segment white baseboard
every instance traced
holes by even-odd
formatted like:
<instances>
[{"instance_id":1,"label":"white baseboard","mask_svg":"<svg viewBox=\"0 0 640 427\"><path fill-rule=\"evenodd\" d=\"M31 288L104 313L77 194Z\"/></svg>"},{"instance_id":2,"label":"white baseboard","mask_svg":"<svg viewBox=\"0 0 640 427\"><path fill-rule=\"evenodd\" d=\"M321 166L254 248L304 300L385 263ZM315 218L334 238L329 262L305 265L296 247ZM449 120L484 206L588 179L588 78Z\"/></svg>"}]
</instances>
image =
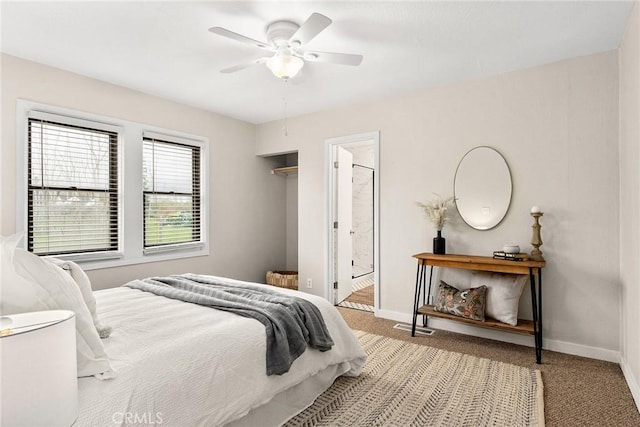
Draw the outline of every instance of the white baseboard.
<instances>
[{"instance_id":1,"label":"white baseboard","mask_svg":"<svg viewBox=\"0 0 640 427\"><path fill-rule=\"evenodd\" d=\"M458 322L445 319L435 318L429 318L428 326L438 329L469 335L532 347L536 346L532 336L500 331L473 326ZM549 339L543 337L543 349L617 363L620 363L620 353L616 351L567 342ZM380 309L374 314L378 317L411 324L413 319L411 314ZM418 324L422 326L421 315L418 318Z\"/></svg>"},{"instance_id":2,"label":"white baseboard","mask_svg":"<svg viewBox=\"0 0 640 427\"><path fill-rule=\"evenodd\" d=\"M543 339L543 349L545 349L562 353L580 356L616 363L620 364L620 353L617 351L567 342L565 341Z\"/></svg>"},{"instance_id":3,"label":"white baseboard","mask_svg":"<svg viewBox=\"0 0 640 427\"><path fill-rule=\"evenodd\" d=\"M635 377L626 360L624 357L621 357L620 366L626 381L630 389L631 393L636 405L636 409L640 412L640 384Z\"/></svg>"}]
</instances>

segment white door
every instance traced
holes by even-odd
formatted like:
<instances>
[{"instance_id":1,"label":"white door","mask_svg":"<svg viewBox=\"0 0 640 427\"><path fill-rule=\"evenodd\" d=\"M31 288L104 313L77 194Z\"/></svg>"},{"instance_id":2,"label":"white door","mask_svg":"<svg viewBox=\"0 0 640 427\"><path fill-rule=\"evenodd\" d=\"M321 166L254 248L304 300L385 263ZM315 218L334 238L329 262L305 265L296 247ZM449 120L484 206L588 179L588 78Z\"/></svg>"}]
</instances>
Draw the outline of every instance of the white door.
<instances>
[{"instance_id":1,"label":"white door","mask_svg":"<svg viewBox=\"0 0 640 427\"><path fill-rule=\"evenodd\" d=\"M335 286L334 301L336 305L351 295L352 291L352 199L353 156L349 151L337 145L334 158L337 163L337 168L334 168L335 174L336 204L335 202L336 211L334 215L334 224L337 222L337 229L334 225L335 240L335 276L334 281L337 282L337 289Z\"/></svg>"}]
</instances>

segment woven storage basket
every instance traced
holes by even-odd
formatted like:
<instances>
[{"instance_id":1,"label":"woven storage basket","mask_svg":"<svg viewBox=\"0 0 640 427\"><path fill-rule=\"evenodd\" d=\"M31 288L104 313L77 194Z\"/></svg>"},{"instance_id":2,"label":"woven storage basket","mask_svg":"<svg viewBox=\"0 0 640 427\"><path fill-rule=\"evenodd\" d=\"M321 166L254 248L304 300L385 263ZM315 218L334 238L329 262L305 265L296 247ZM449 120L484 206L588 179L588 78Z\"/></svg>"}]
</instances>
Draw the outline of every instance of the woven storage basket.
<instances>
[{"instance_id":1,"label":"woven storage basket","mask_svg":"<svg viewBox=\"0 0 640 427\"><path fill-rule=\"evenodd\" d=\"M273 286L291 289L298 290L298 271L268 271L266 274L266 283Z\"/></svg>"}]
</instances>

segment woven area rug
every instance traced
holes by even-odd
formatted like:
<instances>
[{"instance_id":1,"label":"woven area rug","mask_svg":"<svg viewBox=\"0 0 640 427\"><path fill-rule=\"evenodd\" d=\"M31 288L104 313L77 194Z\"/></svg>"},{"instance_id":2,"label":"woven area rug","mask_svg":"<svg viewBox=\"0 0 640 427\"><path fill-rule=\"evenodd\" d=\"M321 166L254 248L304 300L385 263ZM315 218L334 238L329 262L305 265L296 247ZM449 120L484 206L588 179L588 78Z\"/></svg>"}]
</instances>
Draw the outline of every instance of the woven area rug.
<instances>
[{"instance_id":1,"label":"woven area rug","mask_svg":"<svg viewBox=\"0 0 640 427\"><path fill-rule=\"evenodd\" d=\"M287 426L502 426L508 427L523 426L544 426L543 387L540 371L415 344L359 331L354 331L369 357L363 373L357 378L341 377L307 409L288 422Z\"/></svg>"}]
</instances>

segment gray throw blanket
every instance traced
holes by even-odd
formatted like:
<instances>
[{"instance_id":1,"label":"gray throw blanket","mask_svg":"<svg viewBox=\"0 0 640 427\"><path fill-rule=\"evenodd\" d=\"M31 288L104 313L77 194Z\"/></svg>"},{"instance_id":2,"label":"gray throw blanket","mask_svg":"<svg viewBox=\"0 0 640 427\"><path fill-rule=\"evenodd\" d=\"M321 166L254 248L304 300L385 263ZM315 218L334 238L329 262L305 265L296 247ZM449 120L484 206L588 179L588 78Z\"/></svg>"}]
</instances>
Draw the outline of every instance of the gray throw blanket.
<instances>
[{"instance_id":1,"label":"gray throw blanket","mask_svg":"<svg viewBox=\"0 0 640 427\"><path fill-rule=\"evenodd\" d=\"M234 313L241 316L256 319L266 327L266 365L267 375L280 375L288 372L292 363L305 351L307 344L320 351L330 350L333 345L333 341L327 329L320 311L315 305L302 298L284 295L263 285L254 284L205 275L187 274L164 277L157 277L135 280L124 285L131 288L149 292L162 296Z\"/></svg>"}]
</instances>

